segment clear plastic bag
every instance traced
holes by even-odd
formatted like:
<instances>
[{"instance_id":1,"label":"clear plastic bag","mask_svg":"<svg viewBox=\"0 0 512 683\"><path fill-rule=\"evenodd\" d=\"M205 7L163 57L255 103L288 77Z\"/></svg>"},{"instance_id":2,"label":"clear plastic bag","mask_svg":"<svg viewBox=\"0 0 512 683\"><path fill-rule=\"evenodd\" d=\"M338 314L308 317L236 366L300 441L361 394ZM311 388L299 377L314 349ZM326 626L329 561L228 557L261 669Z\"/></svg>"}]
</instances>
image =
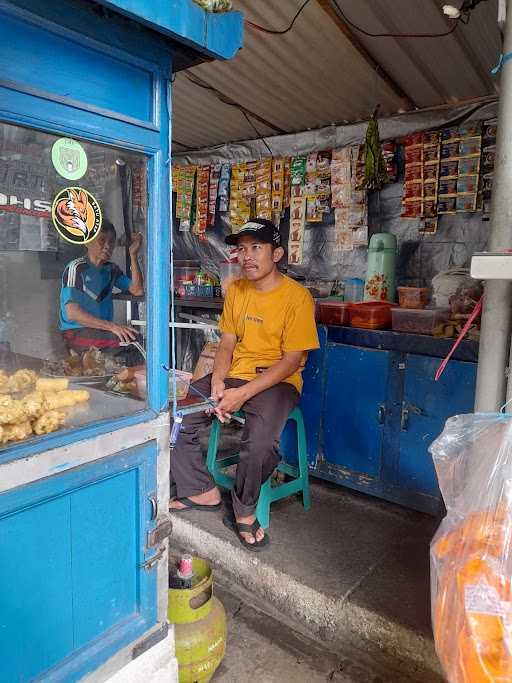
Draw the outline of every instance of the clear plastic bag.
<instances>
[{"instance_id":1,"label":"clear plastic bag","mask_svg":"<svg viewBox=\"0 0 512 683\"><path fill-rule=\"evenodd\" d=\"M459 415L447 421L443 434L430 447L447 513L430 545L432 620L437 651L449 683L504 683L512 680L512 416L498 414Z\"/></svg>"}]
</instances>

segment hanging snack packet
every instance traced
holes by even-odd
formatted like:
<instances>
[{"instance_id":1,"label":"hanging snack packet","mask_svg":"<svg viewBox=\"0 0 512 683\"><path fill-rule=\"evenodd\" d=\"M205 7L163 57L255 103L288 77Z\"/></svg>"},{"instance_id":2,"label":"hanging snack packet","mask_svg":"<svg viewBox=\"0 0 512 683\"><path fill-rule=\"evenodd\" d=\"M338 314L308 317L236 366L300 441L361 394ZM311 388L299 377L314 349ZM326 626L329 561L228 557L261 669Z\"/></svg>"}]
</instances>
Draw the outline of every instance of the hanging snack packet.
<instances>
[{"instance_id":1,"label":"hanging snack packet","mask_svg":"<svg viewBox=\"0 0 512 683\"><path fill-rule=\"evenodd\" d=\"M307 159L306 155L300 155L292 159L290 173L291 171L291 186L303 186L305 181L306 163Z\"/></svg>"},{"instance_id":2,"label":"hanging snack packet","mask_svg":"<svg viewBox=\"0 0 512 683\"><path fill-rule=\"evenodd\" d=\"M221 167L218 192L219 198L219 212L224 212L228 211L229 205L229 197L231 173L231 167L230 163L223 163Z\"/></svg>"},{"instance_id":3,"label":"hanging snack packet","mask_svg":"<svg viewBox=\"0 0 512 683\"><path fill-rule=\"evenodd\" d=\"M208 226L213 226L215 223L217 200L220 177L221 165L220 163L210 165L210 180L209 195L208 218Z\"/></svg>"}]
</instances>

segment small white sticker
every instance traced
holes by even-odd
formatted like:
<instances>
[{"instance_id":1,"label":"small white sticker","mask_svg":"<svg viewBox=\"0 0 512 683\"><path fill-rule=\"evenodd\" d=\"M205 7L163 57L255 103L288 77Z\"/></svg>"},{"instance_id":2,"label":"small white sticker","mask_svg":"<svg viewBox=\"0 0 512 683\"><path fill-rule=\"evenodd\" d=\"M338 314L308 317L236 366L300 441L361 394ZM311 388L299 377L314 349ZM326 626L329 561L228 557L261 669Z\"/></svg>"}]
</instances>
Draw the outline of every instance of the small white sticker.
<instances>
[{"instance_id":1,"label":"small white sticker","mask_svg":"<svg viewBox=\"0 0 512 683\"><path fill-rule=\"evenodd\" d=\"M465 607L468 612L478 613L495 616L505 617L510 610L510 603L501 601L497 591L494 587L483 584L478 585L469 585L465 587Z\"/></svg>"}]
</instances>

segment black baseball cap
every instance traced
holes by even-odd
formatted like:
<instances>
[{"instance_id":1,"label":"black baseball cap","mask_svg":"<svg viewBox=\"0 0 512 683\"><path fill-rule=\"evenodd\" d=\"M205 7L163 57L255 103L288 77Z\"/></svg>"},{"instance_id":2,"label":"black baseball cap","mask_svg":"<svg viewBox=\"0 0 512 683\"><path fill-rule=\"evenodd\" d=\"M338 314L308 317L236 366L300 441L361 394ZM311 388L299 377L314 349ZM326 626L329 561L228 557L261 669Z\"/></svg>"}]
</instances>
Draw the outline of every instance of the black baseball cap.
<instances>
[{"instance_id":1,"label":"black baseball cap","mask_svg":"<svg viewBox=\"0 0 512 683\"><path fill-rule=\"evenodd\" d=\"M248 235L252 235L260 241L265 243L269 243L275 247L281 247L281 236L279 230L270 220L262 218L256 218L244 224L238 232L228 235L225 239L225 243L232 246L237 245L240 237Z\"/></svg>"}]
</instances>

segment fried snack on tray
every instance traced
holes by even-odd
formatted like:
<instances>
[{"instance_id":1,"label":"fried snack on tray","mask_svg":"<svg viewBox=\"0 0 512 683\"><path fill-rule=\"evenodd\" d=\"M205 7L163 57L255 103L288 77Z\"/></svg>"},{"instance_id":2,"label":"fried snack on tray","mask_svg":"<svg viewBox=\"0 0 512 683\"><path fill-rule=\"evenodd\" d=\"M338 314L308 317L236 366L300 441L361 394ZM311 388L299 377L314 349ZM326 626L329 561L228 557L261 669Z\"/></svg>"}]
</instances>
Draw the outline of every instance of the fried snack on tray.
<instances>
[{"instance_id":1,"label":"fried snack on tray","mask_svg":"<svg viewBox=\"0 0 512 683\"><path fill-rule=\"evenodd\" d=\"M96 347L92 347L80 354L72 350L66 358L56 361L46 361L43 368L44 373L51 376L82 377L103 376L119 369L119 364Z\"/></svg>"},{"instance_id":2,"label":"fried snack on tray","mask_svg":"<svg viewBox=\"0 0 512 683\"><path fill-rule=\"evenodd\" d=\"M32 427L29 420L25 420L15 424L4 424L2 428L2 434L1 439L4 444L10 441L20 441L25 439L32 435Z\"/></svg>"},{"instance_id":3,"label":"fried snack on tray","mask_svg":"<svg viewBox=\"0 0 512 683\"><path fill-rule=\"evenodd\" d=\"M88 401L90 397L89 391L84 390L64 390L66 391L52 392L45 392L45 405L48 410L54 410L67 407L71 407Z\"/></svg>"},{"instance_id":4,"label":"fried snack on tray","mask_svg":"<svg viewBox=\"0 0 512 683\"><path fill-rule=\"evenodd\" d=\"M36 381L36 385L35 387L36 391L47 392L54 392L58 391L67 390L69 386L69 380L66 378L41 378Z\"/></svg>"},{"instance_id":5,"label":"fried snack on tray","mask_svg":"<svg viewBox=\"0 0 512 683\"><path fill-rule=\"evenodd\" d=\"M27 418L22 401L13 399L9 396L2 396L0 399L0 424L6 425L10 423L14 424L24 422Z\"/></svg>"},{"instance_id":6,"label":"fried snack on tray","mask_svg":"<svg viewBox=\"0 0 512 683\"><path fill-rule=\"evenodd\" d=\"M45 413L33 423L33 430L36 435L41 435L56 431L63 425L65 418L65 413L55 410L51 410Z\"/></svg>"},{"instance_id":7,"label":"fried snack on tray","mask_svg":"<svg viewBox=\"0 0 512 683\"><path fill-rule=\"evenodd\" d=\"M8 376L6 372L2 370L0 370L0 394L5 394L9 392L8 385Z\"/></svg>"},{"instance_id":8,"label":"fried snack on tray","mask_svg":"<svg viewBox=\"0 0 512 683\"><path fill-rule=\"evenodd\" d=\"M12 374L8 379L9 392L16 393L30 389L35 383L38 377L37 373L28 369L21 369Z\"/></svg>"},{"instance_id":9,"label":"fried snack on tray","mask_svg":"<svg viewBox=\"0 0 512 683\"><path fill-rule=\"evenodd\" d=\"M46 410L44 393L37 390L26 395L21 401L26 417L32 420L40 417Z\"/></svg>"}]
</instances>

